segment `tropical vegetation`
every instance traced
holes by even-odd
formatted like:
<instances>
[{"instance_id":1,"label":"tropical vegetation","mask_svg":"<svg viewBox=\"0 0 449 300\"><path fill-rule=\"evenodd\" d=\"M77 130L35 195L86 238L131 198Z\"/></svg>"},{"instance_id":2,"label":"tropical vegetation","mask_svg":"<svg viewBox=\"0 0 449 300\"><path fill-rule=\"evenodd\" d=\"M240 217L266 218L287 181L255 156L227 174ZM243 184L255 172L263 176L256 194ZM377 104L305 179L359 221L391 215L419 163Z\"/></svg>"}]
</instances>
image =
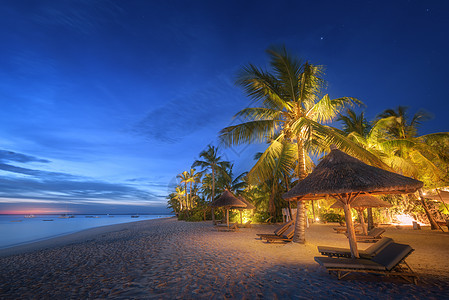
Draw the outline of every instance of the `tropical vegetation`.
<instances>
[{"instance_id":1,"label":"tropical vegetation","mask_svg":"<svg viewBox=\"0 0 449 300\"><path fill-rule=\"evenodd\" d=\"M324 67L299 59L291 54L283 47L272 47L267 50L270 64L268 69L263 69L251 64L243 67L237 77L236 84L242 87L250 102L249 106L236 113L235 117L240 123L222 129L219 135L221 149L209 144L187 171L183 171L178 175L179 183L168 197L168 206L182 219L195 221L220 218L222 213L213 211L210 205L226 189L243 197L256 206L254 221L282 221L282 208L298 210L294 241L305 242L304 228L307 218L335 221L340 220L338 211L329 210L332 200L320 200L318 204L301 202L291 203L284 200L282 195L311 172L317 159L329 152L331 144L369 164L421 180L427 190L449 186L449 132L443 132L424 135L419 135L419 125L429 118L429 114L419 111L410 117L406 107L400 106L395 109L387 108L369 123L363 112L356 113L364 103L353 97L332 98L325 92ZM385 196L394 205L392 211L408 214L421 221L434 222L444 210L439 208L437 203L428 201L421 190L420 195L396 196ZM235 145L256 144L266 145L265 151L254 154L254 164L249 171L235 176L233 162L223 160L219 152ZM377 220L385 220L391 216L374 213Z\"/></svg>"}]
</instances>

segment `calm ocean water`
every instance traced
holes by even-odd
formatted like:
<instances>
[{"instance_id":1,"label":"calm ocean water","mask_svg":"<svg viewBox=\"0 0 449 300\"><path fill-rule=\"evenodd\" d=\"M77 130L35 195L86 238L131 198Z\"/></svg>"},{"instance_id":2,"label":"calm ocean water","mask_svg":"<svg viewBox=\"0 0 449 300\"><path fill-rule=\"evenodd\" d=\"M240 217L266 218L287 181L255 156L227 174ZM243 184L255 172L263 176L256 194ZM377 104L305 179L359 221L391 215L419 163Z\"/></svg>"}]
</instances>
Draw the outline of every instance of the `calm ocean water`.
<instances>
[{"instance_id":1,"label":"calm ocean water","mask_svg":"<svg viewBox=\"0 0 449 300\"><path fill-rule=\"evenodd\" d=\"M91 228L108 225L132 222L153 219L170 217L170 215L140 215L137 217L131 217L131 215L75 215L70 218L63 218L58 215L36 215L35 217L27 218L22 215L0 215L0 249L6 248L68 234Z\"/></svg>"}]
</instances>

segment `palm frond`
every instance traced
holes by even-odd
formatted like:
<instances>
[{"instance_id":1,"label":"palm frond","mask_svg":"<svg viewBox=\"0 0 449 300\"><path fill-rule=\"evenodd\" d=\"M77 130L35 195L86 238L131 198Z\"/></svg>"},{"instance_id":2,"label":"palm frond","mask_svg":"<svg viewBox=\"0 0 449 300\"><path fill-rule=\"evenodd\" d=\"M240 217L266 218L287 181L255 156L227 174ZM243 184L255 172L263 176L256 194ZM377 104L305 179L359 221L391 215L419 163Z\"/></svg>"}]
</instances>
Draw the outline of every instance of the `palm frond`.
<instances>
[{"instance_id":1,"label":"palm frond","mask_svg":"<svg viewBox=\"0 0 449 300\"><path fill-rule=\"evenodd\" d=\"M242 110L235 115L234 118L242 118L245 120L252 120L256 121L263 120L280 120L282 115L282 111L272 109L268 108L257 107L251 108L253 107L249 107Z\"/></svg>"},{"instance_id":2,"label":"palm frond","mask_svg":"<svg viewBox=\"0 0 449 300\"><path fill-rule=\"evenodd\" d=\"M270 120L260 120L256 121L252 121L232 126L227 127L221 130L219 134L219 138L222 144L228 147L232 145L239 145L245 143L259 143L264 141L268 138L276 134L276 121Z\"/></svg>"}]
</instances>

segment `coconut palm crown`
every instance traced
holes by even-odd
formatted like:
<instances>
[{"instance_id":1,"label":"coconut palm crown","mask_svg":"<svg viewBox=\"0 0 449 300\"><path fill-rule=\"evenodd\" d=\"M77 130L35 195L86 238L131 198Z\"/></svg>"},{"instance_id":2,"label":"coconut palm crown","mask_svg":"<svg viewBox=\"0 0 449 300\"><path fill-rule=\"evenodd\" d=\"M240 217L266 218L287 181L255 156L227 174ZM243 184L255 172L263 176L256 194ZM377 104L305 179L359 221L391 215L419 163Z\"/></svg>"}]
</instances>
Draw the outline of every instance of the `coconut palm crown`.
<instances>
[{"instance_id":1,"label":"coconut palm crown","mask_svg":"<svg viewBox=\"0 0 449 300\"><path fill-rule=\"evenodd\" d=\"M243 109L234 116L243 123L225 128L220 133L221 142L227 146L249 143L268 142L268 147L261 156L249 173L249 180L265 181L271 178L275 168L283 168L279 174L284 174L288 172L295 173L300 180L307 176L307 168L306 164L308 151L319 153L323 151L328 151L330 144L336 144L340 149L375 165L383 165L378 158L347 139L331 127L325 125L336 118L342 108L362 103L358 100L351 97L332 99L327 94L321 96L326 84L322 77L324 67L310 64L290 55L284 47L272 47L267 50L270 60L271 71L265 71L251 64L243 68L237 79L237 84L241 86L256 106ZM297 220L294 241L299 242L305 241L302 227L304 220ZM298 213L296 218L303 218L303 213ZM292 143L296 148L284 146ZM296 170L292 169L297 161ZM288 158L282 160L282 155ZM300 206L304 204L297 202ZM299 207L300 211L304 209Z\"/></svg>"}]
</instances>

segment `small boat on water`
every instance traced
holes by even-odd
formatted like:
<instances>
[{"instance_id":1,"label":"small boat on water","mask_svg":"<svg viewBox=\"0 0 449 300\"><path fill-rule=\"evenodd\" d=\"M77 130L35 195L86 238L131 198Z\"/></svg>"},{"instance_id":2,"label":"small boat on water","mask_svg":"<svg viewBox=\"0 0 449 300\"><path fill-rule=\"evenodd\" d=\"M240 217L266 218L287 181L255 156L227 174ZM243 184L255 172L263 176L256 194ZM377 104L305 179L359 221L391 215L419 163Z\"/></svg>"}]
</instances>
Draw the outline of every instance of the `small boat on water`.
<instances>
[{"instance_id":1,"label":"small boat on water","mask_svg":"<svg viewBox=\"0 0 449 300\"><path fill-rule=\"evenodd\" d=\"M42 221L55 221L52 219L45 219Z\"/></svg>"},{"instance_id":2,"label":"small boat on water","mask_svg":"<svg viewBox=\"0 0 449 300\"><path fill-rule=\"evenodd\" d=\"M131 215L131 218L139 218L141 216L137 215Z\"/></svg>"},{"instance_id":3,"label":"small boat on water","mask_svg":"<svg viewBox=\"0 0 449 300\"><path fill-rule=\"evenodd\" d=\"M61 215L60 214L59 218L73 218L76 216L72 215L65 214Z\"/></svg>"}]
</instances>

